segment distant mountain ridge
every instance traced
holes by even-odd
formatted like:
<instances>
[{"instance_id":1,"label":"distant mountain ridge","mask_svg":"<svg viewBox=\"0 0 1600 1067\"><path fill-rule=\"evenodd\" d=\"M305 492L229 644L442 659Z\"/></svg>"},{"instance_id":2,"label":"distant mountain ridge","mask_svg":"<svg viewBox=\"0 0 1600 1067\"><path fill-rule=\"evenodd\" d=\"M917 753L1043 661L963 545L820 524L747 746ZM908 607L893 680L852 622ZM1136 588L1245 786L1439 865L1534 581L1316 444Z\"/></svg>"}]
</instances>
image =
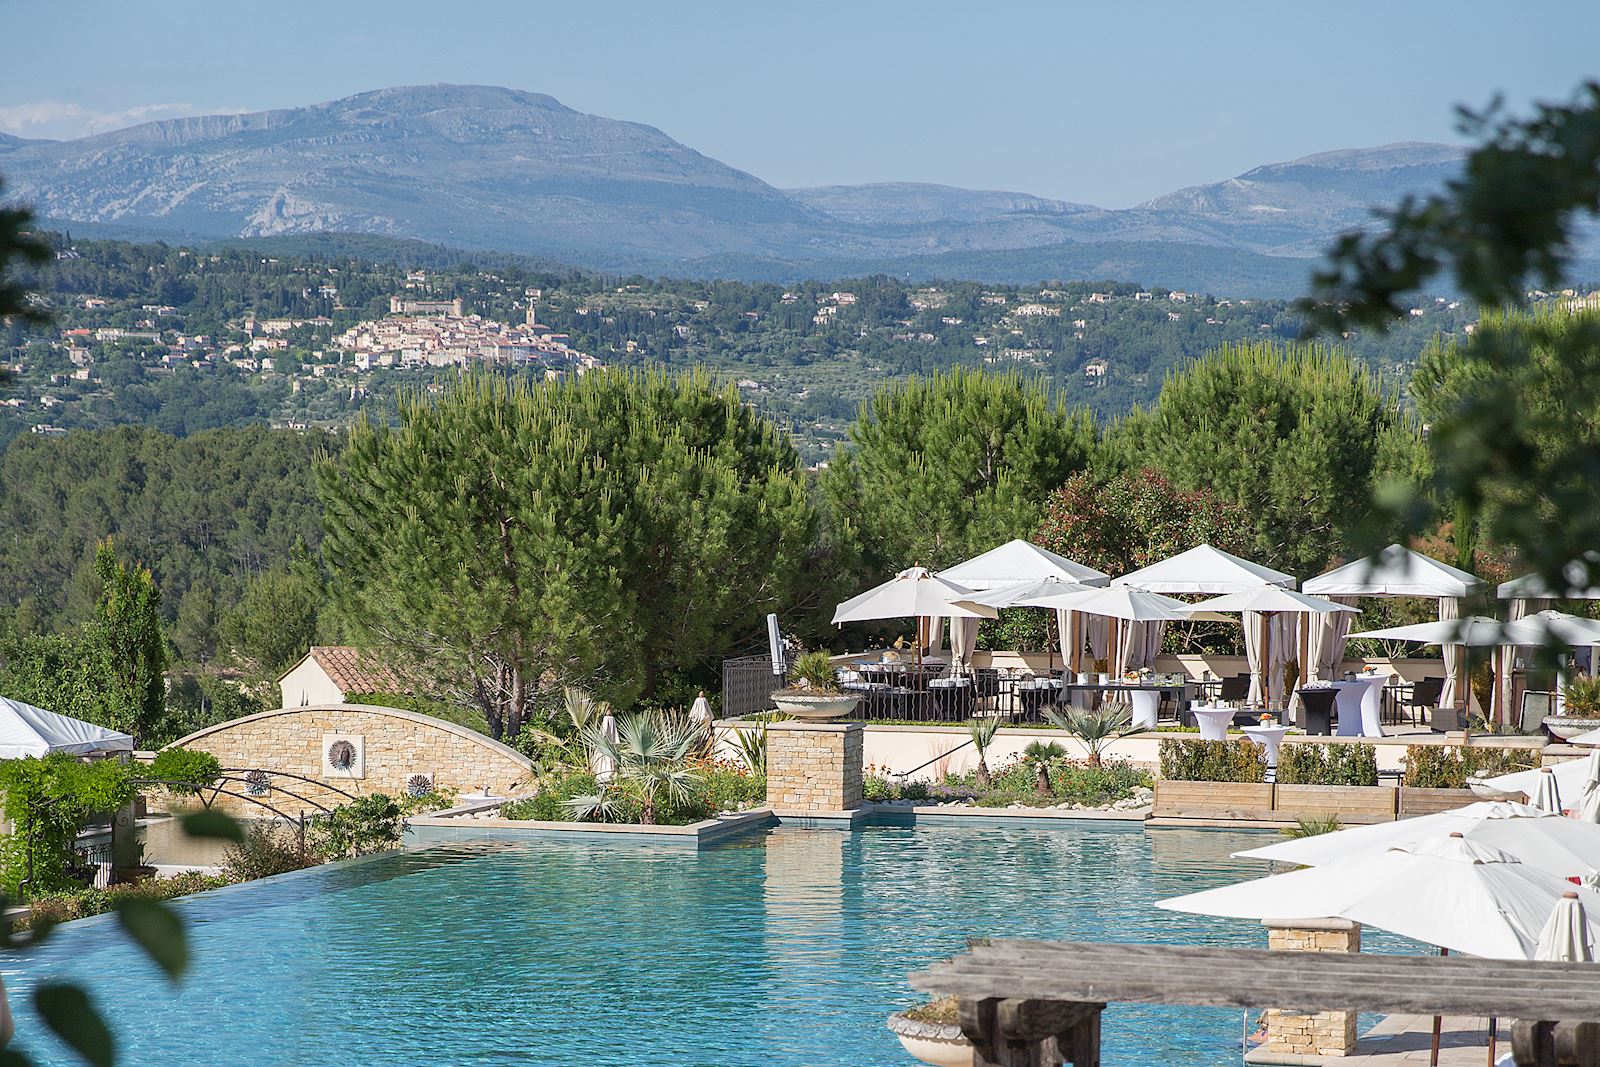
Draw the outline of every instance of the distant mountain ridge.
<instances>
[{"instance_id":1,"label":"distant mountain ridge","mask_svg":"<svg viewBox=\"0 0 1600 1067\"><path fill-rule=\"evenodd\" d=\"M1183 189L1121 211L1026 194L906 182L783 190L689 148L651 126L585 114L547 95L489 86L434 85L383 89L306 107L159 121L69 141L32 141L0 135L0 166L9 199L29 202L52 224L188 238L267 237L324 232L376 235L542 257L600 270L780 280L882 270L913 277L964 276L996 281L1036 281L1064 270L1124 269L1123 277L1171 287L1268 296L1300 291L1314 257L1340 232L1366 224L1373 208L1440 185L1460 168L1460 148L1414 143L1324 153L1256 168L1226 181Z\"/></svg>"}]
</instances>

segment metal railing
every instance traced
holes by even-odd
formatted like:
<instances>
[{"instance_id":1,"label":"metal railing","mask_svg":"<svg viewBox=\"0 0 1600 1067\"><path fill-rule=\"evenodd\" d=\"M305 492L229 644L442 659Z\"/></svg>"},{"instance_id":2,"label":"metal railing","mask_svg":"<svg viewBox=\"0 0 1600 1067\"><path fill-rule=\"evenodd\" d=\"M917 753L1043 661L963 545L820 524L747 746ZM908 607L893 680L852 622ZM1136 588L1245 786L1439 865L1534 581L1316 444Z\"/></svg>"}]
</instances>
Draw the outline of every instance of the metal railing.
<instances>
[{"instance_id":1,"label":"metal railing","mask_svg":"<svg viewBox=\"0 0 1600 1067\"><path fill-rule=\"evenodd\" d=\"M733 718L774 709L772 694L787 683L787 675L774 674L771 658L767 654L724 659L722 673L722 717Z\"/></svg>"}]
</instances>

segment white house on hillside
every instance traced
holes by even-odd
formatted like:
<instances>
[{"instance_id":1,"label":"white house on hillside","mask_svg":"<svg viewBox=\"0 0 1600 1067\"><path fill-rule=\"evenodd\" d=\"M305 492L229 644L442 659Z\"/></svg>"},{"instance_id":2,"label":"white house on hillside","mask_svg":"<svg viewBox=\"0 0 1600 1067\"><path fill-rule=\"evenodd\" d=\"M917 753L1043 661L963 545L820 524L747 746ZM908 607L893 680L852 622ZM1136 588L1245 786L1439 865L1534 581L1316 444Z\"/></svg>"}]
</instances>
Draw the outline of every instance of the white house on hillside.
<instances>
[{"instance_id":1,"label":"white house on hillside","mask_svg":"<svg viewBox=\"0 0 1600 1067\"><path fill-rule=\"evenodd\" d=\"M408 692L411 687L368 653L347 646L314 646L279 678L283 708L346 702L351 694Z\"/></svg>"}]
</instances>

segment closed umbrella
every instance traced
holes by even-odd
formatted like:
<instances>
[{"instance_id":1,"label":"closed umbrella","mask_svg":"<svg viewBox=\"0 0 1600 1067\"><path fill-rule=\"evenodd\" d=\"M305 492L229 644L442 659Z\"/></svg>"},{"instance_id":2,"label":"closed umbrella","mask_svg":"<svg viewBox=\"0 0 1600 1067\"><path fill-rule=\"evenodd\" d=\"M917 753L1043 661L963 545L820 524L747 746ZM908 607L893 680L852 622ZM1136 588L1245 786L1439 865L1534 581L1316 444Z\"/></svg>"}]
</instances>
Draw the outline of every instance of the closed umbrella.
<instances>
[{"instance_id":1,"label":"closed umbrella","mask_svg":"<svg viewBox=\"0 0 1600 1067\"><path fill-rule=\"evenodd\" d=\"M1201 914L1256 919L1341 917L1452 950L1493 959L1533 959L1541 929L1563 894L1574 889L1570 882L1520 862L1507 852L1451 834L1393 848L1377 856L1366 855L1157 902L1157 908ZM1600 915L1600 892L1577 889L1590 917ZM1600 934L1589 920L1591 939Z\"/></svg>"},{"instance_id":2,"label":"closed umbrella","mask_svg":"<svg viewBox=\"0 0 1600 1067\"><path fill-rule=\"evenodd\" d=\"M1557 904L1539 935L1535 958L1540 961L1594 963L1593 939L1589 922L1580 895L1574 891L1567 891Z\"/></svg>"},{"instance_id":3,"label":"closed umbrella","mask_svg":"<svg viewBox=\"0 0 1600 1067\"><path fill-rule=\"evenodd\" d=\"M1560 790L1552 768L1542 768L1535 791L1531 799L1532 806L1559 816L1563 811L1560 796Z\"/></svg>"},{"instance_id":4,"label":"closed umbrella","mask_svg":"<svg viewBox=\"0 0 1600 1067\"><path fill-rule=\"evenodd\" d=\"M1283 841L1233 854L1238 857L1274 861L1312 867L1354 858L1379 856L1388 849L1459 831L1468 841L1505 851L1523 863L1560 878L1592 878L1600 873L1600 826L1592 826L1521 803L1480 801L1457 809L1413 818L1353 827L1329 833Z\"/></svg>"},{"instance_id":5,"label":"closed umbrella","mask_svg":"<svg viewBox=\"0 0 1600 1067\"><path fill-rule=\"evenodd\" d=\"M1600 747L1591 752L1587 762L1587 775L1580 794L1579 819L1585 824L1600 824Z\"/></svg>"},{"instance_id":6,"label":"closed umbrella","mask_svg":"<svg viewBox=\"0 0 1600 1067\"><path fill-rule=\"evenodd\" d=\"M1491 777L1470 779L1468 784L1476 794L1487 799L1514 799L1520 794L1531 799L1538 792L1545 769L1538 768ZM1569 796L1579 796L1588 777L1589 764L1582 760L1570 760L1549 768L1555 779L1559 794Z\"/></svg>"},{"instance_id":7,"label":"closed umbrella","mask_svg":"<svg viewBox=\"0 0 1600 1067\"><path fill-rule=\"evenodd\" d=\"M599 784L607 784L614 777L616 769L614 761L604 748L597 746L590 751L590 768ZM619 737L617 726L614 715L608 712L601 721L600 734L613 746L617 744Z\"/></svg>"}]
</instances>

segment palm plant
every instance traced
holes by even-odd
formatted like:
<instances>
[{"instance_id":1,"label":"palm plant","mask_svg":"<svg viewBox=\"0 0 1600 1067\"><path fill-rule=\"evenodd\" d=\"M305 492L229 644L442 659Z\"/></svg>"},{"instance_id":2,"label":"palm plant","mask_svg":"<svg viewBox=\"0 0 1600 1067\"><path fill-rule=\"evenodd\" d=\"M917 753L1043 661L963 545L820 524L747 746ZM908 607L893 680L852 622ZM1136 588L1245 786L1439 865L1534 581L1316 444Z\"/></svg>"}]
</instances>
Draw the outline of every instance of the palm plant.
<instances>
[{"instance_id":1,"label":"palm plant","mask_svg":"<svg viewBox=\"0 0 1600 1067\"><path fill-rule=\"evenodd\" d=\"M766 771L767 741L767 733L765 724L758 724L752 729L735 729L730 731L735 748L741 760L752 774L764 776Z\"/></svg>"},{"instance_id":2,"label":"palm plant","mask_svg":"<svg viewBox=\"0 0 1600 1067\"><path fill-rule=\"evenodd\" d=\"M1285 837L1291 839L1302 839L1339 831L1342 827L1337 817L1329 816L1301 815L1293 826L1282 828L1279 832Z\"/></svg>"},{"instance_id":3,"label":"palm plant","mask_svg":"<svg viewBox=\"0 0 1600 1067\"><path fill-rule=\"evenodd\" d=\"M1107 702L1098 709L1069 707L1064 714L1053 708L1044 709L1048 721L1083 743L1088 752L1087 759L1090 766L1098 767L1102 765L1102 752L1109 744L1130 732L1132 719L1131 708L1125 703Z\"/></svg>"},{"instance_id":4,"label":"palm plant","mask_svg":"<svg viewBox=\"0 0 1600 1067\"><path fill-rule=\"evenodd\" d=\"M978 756L975 781L978 790L987 790L991 783L990 771L986 762L986 753L996 735L999 724L999 717L976 717L967 722L970 739Z\"/></svg>"},{"instance_id":5,"label":"palm plant","mask_svg":"<svg viewBox=\"0 0 1600 1067\"><path fill-rule=\"evenodd\" d=\"M598 723L591 723L583 736L592 753L610 762L614 769L611 780L595 795L574 798L567 804L579 818L608 816L611 791L622 789L634 794L641 804L641 824L655 825L658 800L664 797L669 802L687 801L698 776L688 765L700 737L685 719L657 711L639 712L616 720L617 738L612 740Z\"/></svg>"},{"instance_id":6,"label":"palm plant","mask_svg":"<svg viewBox=\"0 0 1600 1067\"><path fill-rule=\"evenodd\" d=\"M1045 743L1036 741L1029 744L1022 754L1023 762L1034 769L1036 792L1041 796L1049 796L1052 791L1049 769L1051 763L1065 756L1065 750L1056 742Z\"/></svg>"}]
</instances>

